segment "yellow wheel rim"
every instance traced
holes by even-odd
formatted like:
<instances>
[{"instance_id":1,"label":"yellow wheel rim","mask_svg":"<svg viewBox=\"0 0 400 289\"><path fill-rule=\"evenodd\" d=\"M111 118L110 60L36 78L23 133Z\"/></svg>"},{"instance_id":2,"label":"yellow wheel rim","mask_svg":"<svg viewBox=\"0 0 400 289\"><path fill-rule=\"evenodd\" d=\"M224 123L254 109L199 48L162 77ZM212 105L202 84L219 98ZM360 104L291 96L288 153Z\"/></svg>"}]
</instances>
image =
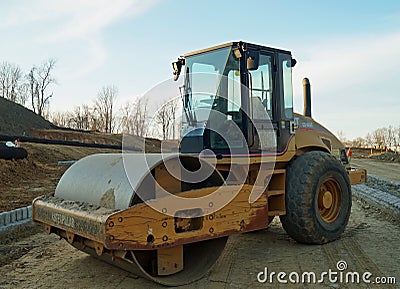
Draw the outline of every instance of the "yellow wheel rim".
<instances>
[{"instance_id":1,"label":"yellow wheel rim","mask_svg":"<svg viewBox=\"0 0 400 289\"><path fill-rule=\"evenodd\" d=\"M320 215L323 220L328 223L332 223L338 218L340 210L341 204L341 190L339 185L334 179L330 178L326 180L321 186L319 190L318 199L318 207Z\"/></svg>"}]
</instances>

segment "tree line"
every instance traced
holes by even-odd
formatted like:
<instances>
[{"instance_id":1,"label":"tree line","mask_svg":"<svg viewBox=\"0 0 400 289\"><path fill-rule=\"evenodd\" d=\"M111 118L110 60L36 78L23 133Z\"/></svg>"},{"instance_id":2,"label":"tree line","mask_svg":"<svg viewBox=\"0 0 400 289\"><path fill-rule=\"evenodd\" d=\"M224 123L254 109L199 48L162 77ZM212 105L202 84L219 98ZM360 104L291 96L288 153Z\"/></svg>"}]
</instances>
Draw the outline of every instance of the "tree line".
<instances>
[{"instance_id":1,"label":"tree line","mask_svg":"<svg viewBox=\"0 0 400 289\"><path fill-rule=\"evenodd\" d=\"M56 112L50 114L49 118L52 123L58 126L74 129L96 131L108 133L120 133L120 132L142 136L144 135L147 115L147 103L139 98L134 101L129 102L117 109L115 104L118 92L118 88L114 85L109 85L101 88L92 104L85 104L75 107L72 111Z\"/></svg>"},{"instance_id":2,"label":"tree line","mask_svg":"<svg viewBox=\"0 0 400 289\"><path fill-rule=\"evenodd\" d=\"M81 130L86 130L110 133L123 133L140 136L150 136L165 139L175 139L177 127L177 108L179 103L175 100L172 100L161 103L155 115L149 115L148 102L147 98L139 97L120 106L116 107L115 103L117 98L118 90L115 85L103 86L98 93L96 98L91 105L86 104L75 107L72 111L58 112L51 113L49 117L52 123L58 126Z\"/></svg>"},{"instance_id":3,"label":"tree line","mask_svg":"<svg viewBox=\"0 0 400 289\"><path fill-rule=\"evenodd\" d=\"M127 102L116 110L115 103L118 93L118 88L114 85L103 86L99 91L96 98L92 104L85 104L75 107L72 111L58 112L51 113L49 109L50 100L53 96L52 88L57 82L54 76L54 70L57 60L49 59L40 64L32 66L28 73L24 73L19 65L4 61L0 63L0 97L4 98L32 109L37 114L48 119L57 126L82 130L89 130L110 133L126 133L145 137L147 125L153 125L152 135L164 139L175 139L177 135L177 109L179 104L177 100L171 100L160 104L160 108L152 118L148 114L148 102L142 98ZM374 130L363 137L358 137L352 140L346 140L342 131L337 132L337 136L347 145L355 147L379 147L396 148L400 147L400 127L390 126Z\"/></svg>"},{"instance_id":4,"label":"tree line","mask_svg":"<svg viewBox=\"0 0 400 289\"><path fill-rule=\"evenodd\" d=\"M400 149L400 126L395 126L389 125L391 126L379 128L369 133L364 137L358 137L352 140L346 140L343 136L343 131L337 132L339 137L346 145L354 147L367 148L386 148L396 150Z\"/></svg>"},{"instance_id":5,"label":"tree line","mask_svg":"<svg viewBox=\"0 0 400 289\"><path fill-rule=\"evenodd\" d=\"M50 112L50 101L53 96L52 88L57 82L54 76L54 69L56 66L56 60L52 59L48 59L39 65L35 65L25 74L19 65L4 61L0 63L0 96L14 102L22 105L32 110L37 114L47 119L57 126L73 129L95 131L110 133L126 133L141 136L145 136L147 127L151 122L151 126L156 126L152 131L153 136L165 139L176 138L176 115L178 102L171 101L160 103L160 108L151 120L148 114L148 104L147 100L140 98L130 101L119 107L116 107L116 101L118 93L118 89L116 85L110 85L104 86L98 91L97 96L91 104L84 104L76 107L71 111L57 112Z\"/></svg>"}]
</instances>

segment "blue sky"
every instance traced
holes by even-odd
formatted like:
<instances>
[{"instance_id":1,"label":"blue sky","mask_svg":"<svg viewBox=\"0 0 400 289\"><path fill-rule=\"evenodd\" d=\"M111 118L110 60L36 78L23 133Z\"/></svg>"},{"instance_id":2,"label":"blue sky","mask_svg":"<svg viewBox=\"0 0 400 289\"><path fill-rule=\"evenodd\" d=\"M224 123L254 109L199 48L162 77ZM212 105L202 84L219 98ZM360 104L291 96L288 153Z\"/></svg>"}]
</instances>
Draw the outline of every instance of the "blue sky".
<instances>
[{"instance_id":1,"label":"blue sky","mask_svg":"<svg viewBox=\"0 0 400 289\"><path fill-rule=\"evenodd\" d=\"M51 104L51 110L71 110L78 105L92 103L101 87L113 83L119 88L118 103L122 104L143 94L157 84L171 77L171 62L184 53L233 40L243 40L291 50L298 63L294 69L293 82L295 97L295 110L302 113L302 94L301 79L306 76L310 78L312 86L313 116L334 132L341 130L347 138L355 138L380 127L400 124L400 72L400 1L198 1L154 1L124 0L72 1L16 0L0 2L0 60L19 64L25 71L49 58L55 58L57 62L55 73L59 85L53 87L54 95Z\"/></svg>"}]
</instances>

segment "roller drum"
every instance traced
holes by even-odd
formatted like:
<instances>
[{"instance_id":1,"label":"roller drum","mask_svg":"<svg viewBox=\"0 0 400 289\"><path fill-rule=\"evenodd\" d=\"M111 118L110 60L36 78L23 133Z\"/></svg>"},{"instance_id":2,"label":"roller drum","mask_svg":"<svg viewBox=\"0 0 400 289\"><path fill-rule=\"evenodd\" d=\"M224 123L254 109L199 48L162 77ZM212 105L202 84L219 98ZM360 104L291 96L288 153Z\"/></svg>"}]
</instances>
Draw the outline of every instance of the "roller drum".
<instances>
[{"instance_id":1,"label":"roller drum","mask_svg":"<svg viewBox=\"0 0 400 289\"><path fill-rule=\"evenodd\" d=\"M173 154L167 156L158 154L133 154L129 155L115 154L98 154L83 158L70 167L61 178L55 192L55 196L63 199L89 203L93 205L112 209L123 210L129 208L137 201L136 194L150 178L153 170L169 161L179 161L185 169L191 172L196 172L200 164L206 164L213 172L207 180L199 184L181 185L187 189L194 189L206 186L221 186L224 181L220 173L204 161L196 157ZM98 256L96 251L77 242L71 243L74 247L110 264L115 265L136 275L141 276L163 285L176 286L187 284L199 279L207 273L222 253L228 237L214 239L183 245L183 270L171 275L161 276L156 273L155 266L157 259L157 250L120 251L118 257L106 253Z\"/></svg>"}]
</instances>

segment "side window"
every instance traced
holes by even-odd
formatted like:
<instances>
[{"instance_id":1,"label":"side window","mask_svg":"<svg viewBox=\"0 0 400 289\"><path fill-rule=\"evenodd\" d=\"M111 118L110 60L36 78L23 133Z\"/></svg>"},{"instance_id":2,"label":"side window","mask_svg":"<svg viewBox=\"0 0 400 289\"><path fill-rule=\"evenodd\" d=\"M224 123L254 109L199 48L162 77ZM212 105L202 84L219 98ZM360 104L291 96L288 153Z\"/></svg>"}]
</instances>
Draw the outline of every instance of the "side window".
<instances>
[{"instance_id":1,"label":"side window","mask_svg":"<svg viewBox=\"0 0 400 289\"><path fill-rule=\"evenodd\" d=\"M233 111L237 112L240 110L241 104L241 91L240 74L239 70L230 70L228 74L228 107L227 111L229 112Z\"/></svg>"},{"instance_id":2,"label":"side window","mask_svg":"<svg viewBox=\"0 0 400 289\"><path fill-rule=\"evenodd\" d=\"M206 64L200 63L194 63L192 68L193 74L191 74L191 92L195 95L193 104L192 105L193 109L200 109L211 108L214 96L214 87L210 88L209 84L217 83L219 77L218 72L213 65Z\"/></svg>"},{"instance_id":3,"label":"side window","mask_svg":"<svg viewBox=\"0 0 400 289\"><path fill-rule=\"evenodd\" d=\"M254 71L250 71L252 84L251 90L252 94L252 101L253 117L257 118L257 112L260 108L260 102L266 111L271 119L272 117L272 74L271 68L272 66L271 61L271 57L266 55L261 54L260 56L259 65L258 69Z\"/></svg>"},{"instance_id":4,"label":"side window","mask_svg":"<svg viewBox=\"0 0 400 289\"><path fill-rule=\"evenodd\" d=\"M292 78L291 57L288 55L280 55L280 59L282 67L282 79L283 83L282 88L283 88L284 106L284 115L285 119L293 119L293 99L292 82Z\"/></svg>"}]
</instances>

